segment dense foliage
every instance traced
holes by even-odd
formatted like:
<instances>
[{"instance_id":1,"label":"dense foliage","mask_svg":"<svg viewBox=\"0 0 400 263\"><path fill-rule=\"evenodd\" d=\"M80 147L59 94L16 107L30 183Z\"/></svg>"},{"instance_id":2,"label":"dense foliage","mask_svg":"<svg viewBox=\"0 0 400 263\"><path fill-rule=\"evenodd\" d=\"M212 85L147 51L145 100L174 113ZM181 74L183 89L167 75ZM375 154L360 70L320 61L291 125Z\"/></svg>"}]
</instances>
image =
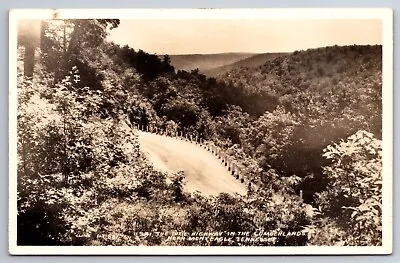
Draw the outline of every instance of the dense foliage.
<instances>
[{"instance_id":1,"label":"dense foliage","mask_svg":"<svg viewBox=\"0 0 400 263\"><path fill-rule=\"evenodd\" d=\"M382 231L382 156L381 141L377 140L371 133L361 130L344 141L343 140L338 144L330 145L325 150L324 157L331 161L331 165L324 167L324 171L329 180L329 186L327 190L317 195L317 202L325 218L316 221L318 226L330 228L329 232L331 240L327 240L325 236L318 234L312 242L321 245L335 240L343 245L381 245ZM327 224L332 218L334 221Z\"/></svg>"},{"instance_id":2,"label":"dense foliage","mask_svg":"<svg viewBox=\"0 0 400 263\"><path fill-rule=\"evenodd\" d=\"M43 21L42 38L33 76L24 76L22 59L26 50L22 42L19 48L18 96L18 244L23 245L310 245L381 245L381 103L381 48L368 46L334 47L298 52L274 59L259 67L236 69L221 79L208 78L198 72L175 71L168 56L161 57L104 41L108 29L119 25L117 20L74 20L70 21ZM187 194L182 185L184 174L168 175L155 170L140 151L134 125L142 125L194 134L211 141L238 162L249 180L258 184L259 190L244 197L225 194L214 197ZM286 236L276 235L269 239L252 239L228 238L230 233L261 233L275 230L304 233L300 235ZM187 233L190 237L196 233L221 233L222 239L168 239L165 233Z\"/></svg>"}]
</instances>

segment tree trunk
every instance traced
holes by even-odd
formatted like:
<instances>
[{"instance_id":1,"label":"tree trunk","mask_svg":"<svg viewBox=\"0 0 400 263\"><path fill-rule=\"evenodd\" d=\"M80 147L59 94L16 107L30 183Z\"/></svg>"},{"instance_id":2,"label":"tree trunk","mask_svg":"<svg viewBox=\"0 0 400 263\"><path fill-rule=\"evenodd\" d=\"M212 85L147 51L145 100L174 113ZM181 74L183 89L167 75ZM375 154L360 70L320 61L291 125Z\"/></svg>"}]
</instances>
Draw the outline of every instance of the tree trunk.
<instances>
[{"instance_id":1,"label":"tree trunk","mask_svg":"<svg viewBox=\"0 0 400 263\"><path fill-rule=\"evenodd\" d=\"M69 70L68 65L69 67L69 60L70 60L73 53L76 52L79 46L79 39L81 35L82 30L81 29L81 24L77 21L74 26L74 28L71 34L70 39L68 44L67 45L66 32L66 26L64 26L63 31L63 40L62 44L63 48L63 54L60 60L59 66L55 71L54 84L58 82L64 77L64 73Z\"/></svg>"},{"instance_id":2,"label":"tree trunk","mask_svg":"<svg viewBox=\"0 0 400 263\"><path fill-rule=\"evenodd\" d=\"M28 43L25 45L24 60L24 76L31 78L33 77L34 67L35 51L35 47L32 43Z\"/></svg>"},{"instance_id":3,"label":"tree trunk","mask_svg":"<svg viewBox=\"0 0 400 263\"><path fill-rule=\"evenodd\" d=\"M35 55L35 50L39 43L40 35L40 27L41 23L40 20L22 20L18 22L18 45L25 46L24 59L24 75L29 78L32 78L34 73Z\"/></svg>"}]
</instances>

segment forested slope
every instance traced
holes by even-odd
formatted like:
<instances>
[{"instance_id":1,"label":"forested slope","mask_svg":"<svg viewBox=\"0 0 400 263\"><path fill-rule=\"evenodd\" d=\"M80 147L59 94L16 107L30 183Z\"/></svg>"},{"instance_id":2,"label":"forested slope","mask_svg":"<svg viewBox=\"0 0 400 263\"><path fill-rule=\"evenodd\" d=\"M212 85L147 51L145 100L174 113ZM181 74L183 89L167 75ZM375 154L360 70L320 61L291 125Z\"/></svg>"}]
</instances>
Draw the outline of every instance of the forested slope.
<instances>
[{"instance_id":1,"label":"forested slope","mask_svg":"<svg viewBox=\"0 0 400 263\"><path fill-rule=\"evenodd\" d=\"M336 46L303 51L298 51L288 56L280 57L257 68L237 69L225 74L224 79L235 87L241 87L249 94L261 94L277 98L274 106L279 107L274 111L266 112L255 121L242 134L242 147L255 158L264 167L271 167L283 174L289 175L294 174L304 177L320 176L322 167L330 163L322 157L323 149L332 142L336 142L362 129L373 133L377 138L381 138L382 90L382 61L381 46L351 46L341 47ZM321 184L306 180L307 190ZM279 128L279 132L274 131Z\"/></svg>"},{"instance_id":2,"label":"forested slope","mask_svg":"<svg viewBox=\"0 0 400 263\"><path fill-rule=\"evenodd\" d=\"M244 67L249 67L251 68L263 65L264 64L268 61L272 60L277 57L286 55L289 53L263 53L261 54L256 54L246 58L240 60L233 63L217 67L204 70L201 71L203 74L209 77L218 77L223 75L228 72L232 71L232 70Z\"/></svg>"},{"instance_id":3,"label":"forested slope","mask_svg":"<svg viewBox=\"0 0 400 263\"><path fill-rule=\"evenodd\" d=\"M354 111L350 113L362 117L370 115L371 119L364 120L364 125L370 125L369 129L379 136L381 125L379 121L380 117L382 75L382 55L381 46L351 46L341 47L336 46L304 51L297 51L291 55L279 57L259 67L234 69L223 77L226 81L231 82L236 86L241 86L261 92L268 92L272 95L279 97L279 104L283 105L290 111L297 114L305 114L312 119L320 117L325 118L341 114L347 110ZM308 109L314 107L316 109Z\"/></svg>"}]
</instances>

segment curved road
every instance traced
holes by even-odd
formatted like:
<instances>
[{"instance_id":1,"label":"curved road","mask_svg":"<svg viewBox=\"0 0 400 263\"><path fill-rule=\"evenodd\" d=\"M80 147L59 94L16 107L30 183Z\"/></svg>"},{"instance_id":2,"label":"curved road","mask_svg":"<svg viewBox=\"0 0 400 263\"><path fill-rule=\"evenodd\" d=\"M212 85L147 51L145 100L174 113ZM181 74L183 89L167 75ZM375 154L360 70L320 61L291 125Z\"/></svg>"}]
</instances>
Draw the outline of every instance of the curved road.
<instances>
[{"instance_id":1,"label":"curved road","mask_svg":"<svg viewBox=\"0 0 400 263\"><path fill-rule=\"evenodd\" d=\"M187 141L175 138L139 131L138 132L140 145L141 149L152 164L157 169L170 174L180 171L184 171L185 175L184 184L184 189L188 192L193 193L198 191L203 195L217 195L221 193L237 193L242 195L246 195L247 191L246 187L234 178L228 171L224 165L213 155L205 149Z\"/></svg>"}]
</instances>

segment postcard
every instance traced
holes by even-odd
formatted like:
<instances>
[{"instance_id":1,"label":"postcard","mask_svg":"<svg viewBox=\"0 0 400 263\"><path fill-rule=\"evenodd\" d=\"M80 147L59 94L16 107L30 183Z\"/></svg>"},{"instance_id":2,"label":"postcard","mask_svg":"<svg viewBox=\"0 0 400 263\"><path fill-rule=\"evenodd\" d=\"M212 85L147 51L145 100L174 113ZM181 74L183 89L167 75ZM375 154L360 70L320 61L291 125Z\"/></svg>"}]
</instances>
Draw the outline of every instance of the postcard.
<instances>
[{"instance_id":1,"label":"postcard","mask_svg":"<svg viewBox=\"0 0 400 263\"><path fill-rule=\"evenodd\" d=\"M9 163L9 253L15 255L91 255L236 255L339 254L391 254L392 250L393 60L392 9L339 9L20 9L10 10Z\"/></svg>"}]
</instances>

